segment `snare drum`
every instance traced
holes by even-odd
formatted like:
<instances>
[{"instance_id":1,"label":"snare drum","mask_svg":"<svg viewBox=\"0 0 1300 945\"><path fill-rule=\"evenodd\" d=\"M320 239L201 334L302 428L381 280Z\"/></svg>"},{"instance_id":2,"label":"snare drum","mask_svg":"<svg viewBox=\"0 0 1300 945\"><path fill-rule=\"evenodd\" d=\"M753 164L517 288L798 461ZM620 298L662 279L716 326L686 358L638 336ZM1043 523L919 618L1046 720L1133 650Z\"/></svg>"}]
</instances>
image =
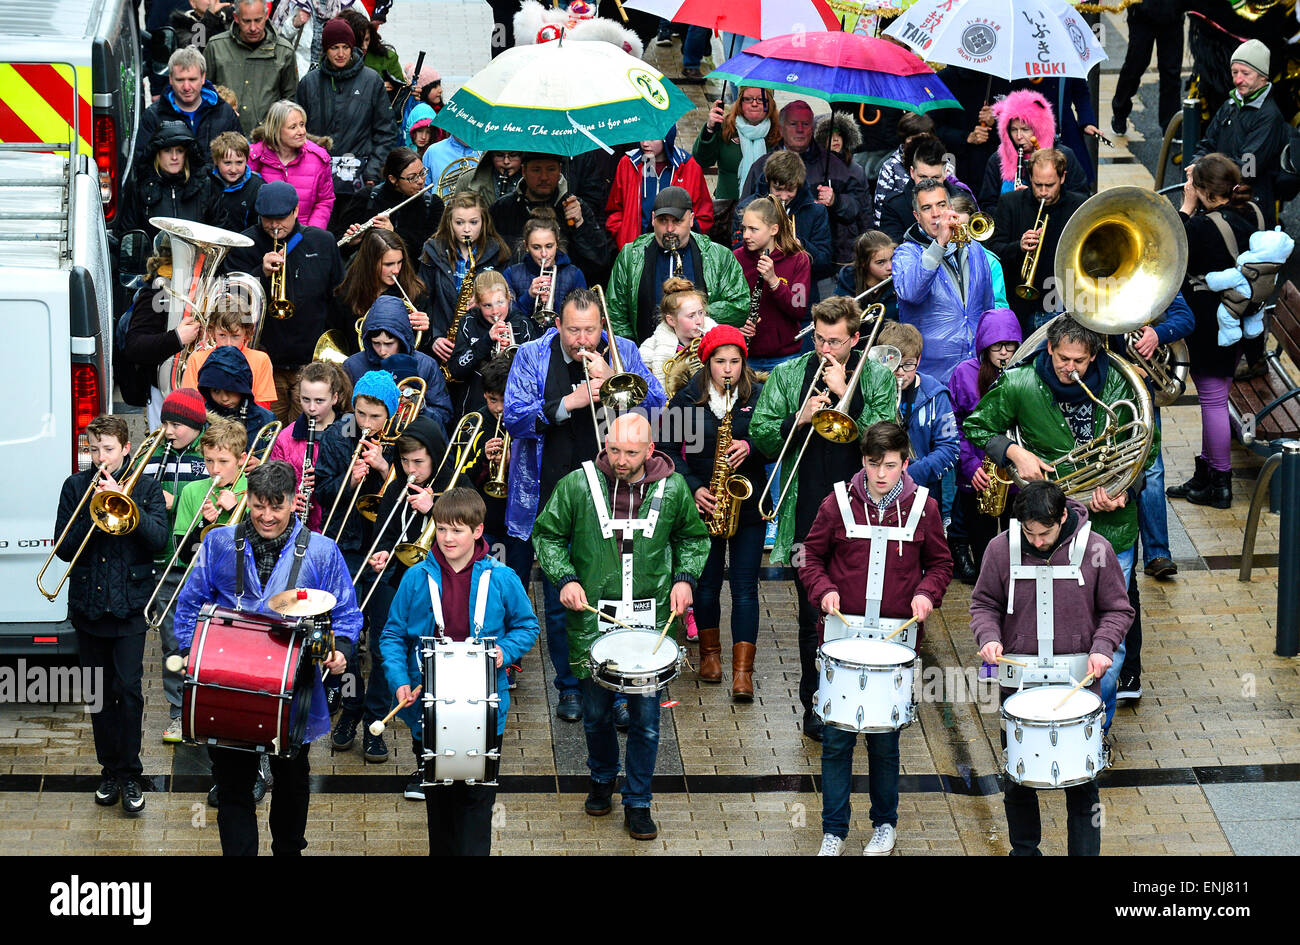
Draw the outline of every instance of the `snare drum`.
<instances>
[{"instance_id":1,"label":"snare drum","mask_svg":"<svg viewBox=\"0 0 1300 945\"><path fill-rule=\"evenodd\" d=\"M1068 686L1053 685L1024 689L1007 698L999 711L1004 723L1007 745L1003 753L1003 767L1007 776L1017 784L1034 788L1063 788L1092 781L1110 762L1102 741L1103 704L1101 698L1086 690L1075 691L1060 708L1055 707L1070 690Z\"/></svg>"},{"instance_id":2,"label":"snare drum","mask_svg":"<svg viewBox=\"0 0 1300 945\"><path fill-rule=\"evenodd\" d=\"M313 690L311 664L303 655L303 638L298 622L255 613L234 611L208 603L200 612L183 687L182 710L183 737L191 743L268 752L291 758L301 746Z\"/></svg>"},{"instance_id":3,"label":"snare drum","mask_svg":"<svg viewBox=\"0 0 1300 945\"><path fill-rule=\"evenodd\" d=\"M914 680L915 650L897 643L859 638L845 638L826 642L819 648L820 688L814 696L814 711L827 724L847 731L873 733L895 731L907 726L915 719Z\"/></svg>"},{"instance_id":4,"label":"snare drum","mask_svg":"<svg viewBox=\"0 0 1300 945\"><path fill-rule=\"evenodd\" d=\"M679 675L684 661L684 655L674 640L666 635L656 651L652 653L661 635L655 631L623 629L609 632L596 639L590 649L587 661L593 680L604 688L630 695L653 695L664 688Z\"/></svg>"},{"instance_id":5,"label":"snare drum","mask_svg":"<svg viewBox=\"0 0 1300 945\"><path fill-rule=\"evenodd\" d=\"M469 784L496 785L500 761L501 738L497 724L499 700L493 638L455 642L445 638L423 637L421 641L424 683L423 696L423 736L424 784L430 786L463 781Z\"/></svg>"}]
</instances>

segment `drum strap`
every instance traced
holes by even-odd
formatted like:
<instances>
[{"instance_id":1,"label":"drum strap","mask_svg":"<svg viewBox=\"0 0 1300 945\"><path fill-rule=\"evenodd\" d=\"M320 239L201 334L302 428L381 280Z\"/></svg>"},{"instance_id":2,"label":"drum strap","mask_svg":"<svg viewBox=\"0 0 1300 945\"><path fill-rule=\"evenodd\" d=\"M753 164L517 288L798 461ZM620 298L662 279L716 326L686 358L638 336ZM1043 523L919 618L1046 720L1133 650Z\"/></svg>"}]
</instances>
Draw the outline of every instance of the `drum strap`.
<instances>
[{"instance_id":1,"label":"drum strap","mask_svg":"<svg viewBox=\"0 0 1300 945\"><path fill-rule=\"evenodd\" d=\"M237 525L234 542L236 565L235 572L236 610L242 610L242 599L245 587L244 580L245 552L247 544L247 523L242 521ZM294 556L285 589L292 589L296 587L310 539L311 531L303 526L295 539Z\"/></svg>"},{"instance_id":2,"label":"drum strap","mask_svg":"<svg viewBox=\"0 0 1300 945\"><path fill-rule=\"evenodd\" d=\"M648 539L653 537L660 511L667 480L661 480L652 496L649 511L645 518L613 519L608 511L595 466L592 461L585 461L582 465L597 515L602 538L607 539L614 537L616 530L622 532L619 541L619 552L621 559L621 599L630 602L633 592L633 548L635 533L639 530Z\"/></svg>"},{"instance_id":3,"label":"drum strap","mask_svg":"<svg viewBox=\"0 0 1300 945\"><path fill-rule=\"evenodd\" d=\"M834 489L847 537L853 539L870 539L868 570L865 593L864 616L869 626L879 625L886 561L886 553L889 541L912 542L928 496L928 488L918 486L908 517L901 527L889 527L869 524L870 516L868 511L868 524L858 523L850 503L845 483L841 480L835 483Z\"/></svg>"},{"instance_id":4,"label":"drum strap","mask_svg":"<svg viewBox=\"0 0 1300 945\"><path fill-rule=\"evenodd\" d=\"M1091 523L1086 521L1070 542L1069 565L1022 565L1022 533L1018 520L1011 519L1009 529L1010 573L1009 577L1007 614L1013 613L1016 580L1035 580L1036 595L1038 655L1040 659L1051 660L1053 656L1055 629L1053 584L1055 580L1076 580L1081 587L1084 583L1081 567L1091 529Z\"/></svg>"},{"instance_id":5,"label":"drum strap","mask_svg":"<svg viewBox=\"0 0 1300 945\"><path fill-rule=\"evenodd\" d=\"M491 567L485 569L479 580L471 629L474 639L481 637L485 624L486 610L490 583ZM427 577L432 611L434 615L438 637L445 634L445 625L439 586L430 573Z\"/></svg>"},{"instance_id":6,"label":"drum strap","mask_svg":"<svg viewBox=\"0 0 1300 945\"><path fill-rule=\"evenodd\" d=\"M445 636L445 625L439 586L432 576L428 574L427 578L430 595L431 607L434 616L436 636Z\"/></svg>"}]
</instances>

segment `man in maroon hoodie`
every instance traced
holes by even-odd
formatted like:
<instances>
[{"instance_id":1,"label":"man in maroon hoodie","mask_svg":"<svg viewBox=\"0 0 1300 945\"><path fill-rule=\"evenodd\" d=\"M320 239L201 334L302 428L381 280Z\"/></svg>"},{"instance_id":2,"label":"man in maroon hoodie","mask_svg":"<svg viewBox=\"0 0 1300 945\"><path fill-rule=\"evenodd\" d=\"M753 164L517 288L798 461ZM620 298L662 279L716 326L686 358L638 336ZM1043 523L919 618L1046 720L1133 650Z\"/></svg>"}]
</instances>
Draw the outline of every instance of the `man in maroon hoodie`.
<instances>
[{"instance_id":1,"label":"man in maroon hoodie","mask_svg":"<svg viewBox=\"0 0 1300 945\"><path fill-rule=\"evenodd\" d=\"M971 601L971 628L985 662L992 664L1005 653L1025 654L1025 661L1072 661L1070 676L1093 675L1091 691L1100 696L1100 682L1134 618L1122 569L1110 542L1091 530L1086 507L1066 497L1054 482L1036 481L1023 488L1015 500L1010 528L989 543ZM1100 855L1099 791L1095 780L1066 789L1068 855ZM1004 803L1013 855L1038 856L1041 828L1036 789L1004 781ZM999 675L1003 702L1014 693L1017 680L1013 665L1004 663ZM1052 613L1039 618L1040 581L1047 583L1043 596L1052 602ZM1012 558L1017 566L1038 571L1041 576L1011 577Z\"/></svg>"},{"instance_id":2,"label":"man in maroon hoodie","mask_svg":"<svg viewBox=\"0 0 1300 945\"><path fill-rule=\"evenodd\" d=\"M846 485L839 481L821 504L803 545L799 575L811 604L825 615L834 613L862 617L860 633L880 637L913 617L922 622L939 604L952 577L953 567L937 501L907 475L909 440L904 430L896 423L886 421L873 424L862 437L863 469ZM819 855L839 856L848 832L853 755L858 733L827 725L822 738L823 842ZM873 833L863 855L888 855L896 844L899 760L899 731L866 734ZM897 640L915 648L920 636L905 630ZM827 631L825 616L818 628L824 643ZM837 623L840 633L848 629Z\"/></svg>"}]
</instances>

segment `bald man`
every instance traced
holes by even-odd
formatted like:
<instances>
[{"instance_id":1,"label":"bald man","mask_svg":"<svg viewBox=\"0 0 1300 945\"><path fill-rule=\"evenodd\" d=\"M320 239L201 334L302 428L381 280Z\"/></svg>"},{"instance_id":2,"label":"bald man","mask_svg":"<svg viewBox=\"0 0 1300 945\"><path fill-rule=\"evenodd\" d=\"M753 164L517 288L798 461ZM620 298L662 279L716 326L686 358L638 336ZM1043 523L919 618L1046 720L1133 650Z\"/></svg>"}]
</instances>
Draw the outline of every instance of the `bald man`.
<instances>
[{"instance_id":1,"label":"bald man","mask_svg":"<svg viewBox=\"0 0 1300 945\"><path fill-rule=\"evenodd\" d=\"M683 616L692 603L694 587L710 551L709 537L684 478L675 472L671 459L655 450L650 424L641 413L627 413L613 420L595 461L588 461L561 479L535 522L532 539L542 571L558 588L566 613L571 669L581 681L584 725L591 782L584 808L590 816L608 815L621 759L611 711L615 694L592 679L587 660L592 645L602 634L622 627L585 609L589 605L625 624L658 633L671 616ZM651 783L657 756L661 693L627 696L630 719L622 796L627 830L635 840L652 840L658 831L650 815ZM671 631L676 639L682 623L673 617Z\"/></svg>"}]
</instances>

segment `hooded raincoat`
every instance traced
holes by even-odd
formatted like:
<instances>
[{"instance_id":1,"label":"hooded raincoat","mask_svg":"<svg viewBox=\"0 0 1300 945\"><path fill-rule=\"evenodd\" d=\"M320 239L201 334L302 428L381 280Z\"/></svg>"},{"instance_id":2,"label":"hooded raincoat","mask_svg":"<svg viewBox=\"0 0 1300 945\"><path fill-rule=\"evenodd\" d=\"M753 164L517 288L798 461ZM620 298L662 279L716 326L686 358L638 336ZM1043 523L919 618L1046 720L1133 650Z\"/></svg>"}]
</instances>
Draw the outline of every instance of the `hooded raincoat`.
<instances>
[{"instance_id":1,"label":"hooded raincoat","mask_svg":"<svg viewBox=\"0 0 1300 945\"><path fill-rule=\"evenodd\" d=\"M417 368L416 374L426 382L423 415L429 417L444 428L448 426L452 417L452 405L440 367L432 357L414 349L414 331L411 327L408 312L402 300L393 296L381 295L371 307L364 321L362 331L366 344L362 351L349 357L343 366L353 384L368 371L385 369L386 359L381 359L370 344L373 333L386 332L399 342L399 353L413 358ZM404 377L395 377L399 382Z\"/></svg>"}]
</instances>

